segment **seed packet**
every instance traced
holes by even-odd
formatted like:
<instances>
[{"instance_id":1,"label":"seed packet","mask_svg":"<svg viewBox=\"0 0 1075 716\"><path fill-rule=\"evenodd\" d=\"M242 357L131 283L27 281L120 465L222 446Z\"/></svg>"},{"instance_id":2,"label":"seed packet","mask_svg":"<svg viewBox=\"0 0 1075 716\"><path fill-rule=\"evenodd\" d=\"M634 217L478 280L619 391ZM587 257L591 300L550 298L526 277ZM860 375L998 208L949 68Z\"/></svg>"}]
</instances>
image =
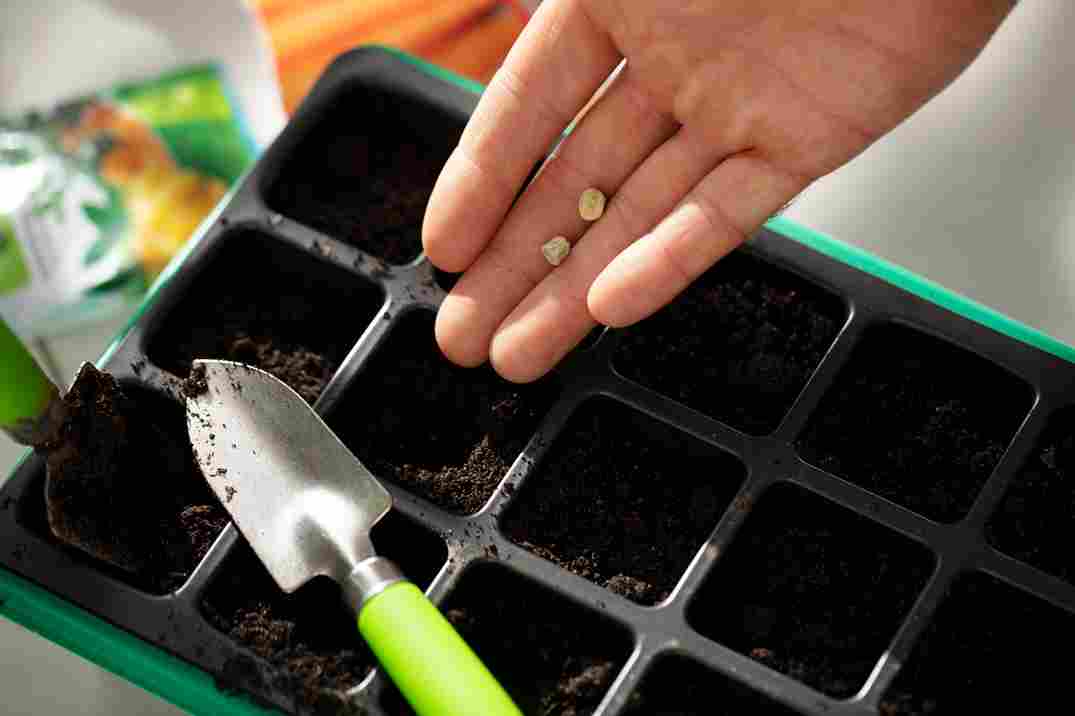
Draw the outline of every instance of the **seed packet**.
<instances>
[{"instance_id":1,"label":"seed packet","mask_svg":"<svg viewBox=\"0 0 1075 716\"><path fill-rule=\"evenodd\" d=\"M0 312L27 338L48 338L95 320L112 317L136 304L152 281L189 238L255 158L255 148L218 67L200 64L145 82L125 84L42 111L0 119Z\"/></svg>"}]
</instances>

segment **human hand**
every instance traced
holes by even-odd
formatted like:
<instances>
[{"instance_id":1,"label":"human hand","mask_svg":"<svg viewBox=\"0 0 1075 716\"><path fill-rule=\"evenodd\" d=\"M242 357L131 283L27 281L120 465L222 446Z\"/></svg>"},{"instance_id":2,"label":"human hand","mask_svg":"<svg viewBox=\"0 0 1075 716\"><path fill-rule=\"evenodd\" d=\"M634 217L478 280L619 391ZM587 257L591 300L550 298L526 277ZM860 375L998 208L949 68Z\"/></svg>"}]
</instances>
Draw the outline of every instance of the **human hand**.
<instances>
[{"instance_id":1,"label":"human hand","mask_svg":"<svg viewBox=\"0 0 1075 716\"><path fill-rule=\"evenodd\" d=\"M641 320L666 304L812 182L848 162L947 86L980 52L1014 3L1009 0L545 0L492 80L435 186L425 218L423 240L427 257L443 271L465 272L442 305L436 321L436 339L449 360L470 367L487 361L506 379L526 383L546 373L599 323L619 328ZM627 64L513 205L530 171L623 58ZM602 219L588 225L578 214L578 198L586 187L598 187L610 198ZM542 244L563 235L575 245L565 262L554 269L541 254Z\"/></svg>"}]
</instances>

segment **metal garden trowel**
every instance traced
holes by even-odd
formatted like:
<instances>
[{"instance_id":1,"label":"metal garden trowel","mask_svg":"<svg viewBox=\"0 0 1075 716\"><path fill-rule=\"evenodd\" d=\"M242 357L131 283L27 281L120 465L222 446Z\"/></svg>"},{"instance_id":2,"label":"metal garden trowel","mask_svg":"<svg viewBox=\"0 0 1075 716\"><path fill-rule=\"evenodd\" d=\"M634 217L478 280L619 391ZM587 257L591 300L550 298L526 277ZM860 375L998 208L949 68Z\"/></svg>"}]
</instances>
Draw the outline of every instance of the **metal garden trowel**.
<instances>
[{"instance_id":1,"label":"metal garden trowel","mask_svg":"<svg viewBox=\"0 0 1075 716\"><path fill-rule=\"evenodd\" d=\"M270 374L237 362L196 360L188 386L187 417L190 437L201 471L240 530L282 590L290 593L315 576L326 575L338 582L357 616L358 629L389 676L419 716L520 715L519 709L435 606L388 560L375 554L369 531L391 509L391 496L296 392Z\"/></svg>"}]
</instances>

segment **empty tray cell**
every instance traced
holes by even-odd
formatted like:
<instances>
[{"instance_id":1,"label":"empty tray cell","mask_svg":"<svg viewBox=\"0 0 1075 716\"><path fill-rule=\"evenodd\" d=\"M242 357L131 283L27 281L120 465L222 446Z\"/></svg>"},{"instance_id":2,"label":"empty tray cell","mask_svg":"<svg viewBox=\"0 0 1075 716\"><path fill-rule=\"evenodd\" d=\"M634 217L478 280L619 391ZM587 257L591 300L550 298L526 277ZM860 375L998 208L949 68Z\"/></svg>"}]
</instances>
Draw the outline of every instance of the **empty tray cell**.
<instances>
[{"instance_id":1,"label":"empty tray cell","mask_svg":"<svg viewBox=\"0 0 1075 716\"><path fill-rule=\"evenodd\" d=\"M544 558L641 604L652 605L665 599L718 522L745 477L745 468L736 458L611 399L589 399L570 420L505 517L503 528L510 539Z\"/></svg>"},{"instance_id":2,"label":"empty tray cell","mask_svg":"<svg viewBox=\"0 0 1075 716\"><path fill-rule=\"evenodd\" d=\"M795 712L736 682L729 678L702 666L693 660L680 656L668 656L661 659L643 678L640 688L630 695L624 716L795 716Z\"/></svg>"},{"instance_id":3,"label":"empty tray cell","mask_svg":"<svg viewBox=\"0 0 1075 716\"><path fill-rule=\"evenodd\" d=\"M363 279L272 238L250 231L244 231L225 237L225 243L151 335L148 356L156 364L182 377L188 375L194 358L228 359L254 365L270 372L285 382L312 404L383 303L380 290Z\"/></svg>"},{"instance_id":4,"label":"empty tray cell","mask_svg":"<svg viewBox=\"0 0 1075 716\"><path fill-rule=\"evenodd\" d=\"M360 683L376 662L358 633L354 613L344 604L340 588L330 579L319 576L291 594L283 594L249 546L243 544L225 562L203 599L202 610L211 623L246 648L224 665L223 678L234 688L245 689L263 697L296 704L296 710L338 703L344 692ZM405 574L424 590L447 559L447 549L439 539L393 511L373 529L372 538L379 553L396 561Z\"/></svg>"},{"instance_id":5,"label":"empty tray cell","mask_svg":"<svg viewBox=\"0 0 1075 716\"><path fill-rule=\"evenodd\" d=\"M941 523L957 521L967 513L1030 409L1033 396L1028 386L996 365L968 351L908 327L891 324L869 329L829 393L825 396L796 447L807 461Z\"/></svg>"},{"instance_id":6,"label":"empty tray cell","mask_svg":"<svg viewBox=\"0 0 1075 716\"><path fill-rule=\"evenodd\" d=\"M493 563L483 563L469 569L442 606L444 614L525 714L547 716L587 716L595 711L629 655L631 646L628 636L617 626L598 615L575 605L557 594ZM385 698L385 710L391 714L412 714L394 688L390 687Z\"/></svg>"},{"instance_id":7,"label":"empty tray cell","mask_svg":"<svg viewBox=\"0 0 1075 716\"><path fill-rule=\"evenodd\" d=\"M433 336L434 315L427 311L412 311L400 320L348 389L337 408L330 411L328 424L375 475L395 482L452 512L474 513L484 505L528 441L553 397L548 380L522 386L502 381L487 365L477 369L459 368L441 354Z\"/></svg>"},{"instance_id":8,"label":"empty tray cell","mask_svg":"<svg viewBox=\"0 0 1075 716\"><path fill-rule=\"evenodd\" d=\"M817 495L783 483L767 490L689 608L688 620L702 634L833 697L850 697L863 685L927 581L934 562L925 548Z\"/></svg>"},{"instance_id":9,"label":"empty tray cell","mask_svg":"<svg viewBox=\"0 0 1075 716\"><path fill-rule=\"evenodd\" d=\"M739 251L724 258L691 285L679 298L650 318L623 332L612 362L619 374L678 400L695 409L750 434L766 434L777 427L832 344L847 313L840 300L800 278Z\"/></svg>"},{"instance_id":10,"label":"empty tray cell","mask_svg":"<svg viewBox=\"0 0 1075 716\"><path fill-rule=\"evenodd\" d=\"M422 102L383 89L357 86L353 91L340 94L334 104L326 108L282 164L268 190L268 204L277 211L393 264L407 264L421 254L421 227L425 208L439 173L462 133L461 120Z\"/></svg>"},{"instance_id":11,"label":"empty tray cell","mask_svg":"<svg viewBox=\"0 0 1075 716\"><path fill-rule=\"evenodd\" d=\"M1075 637L1075 616L985 574L977 573L959 578L922 635L879 705L882 716L988 713L1061 713L1069 695L1071 645Z\"/></svg>"},{"instance_id":12,"label":"empty tray cell","mask_svg":"<svg viewBox=\"0 0 1075 716\"><path fill-rule=\"evenodd\" d=\"M81 375L64 400L75 407L74 418L68 422L65 447L49 455L50 470L63 478L51 482L47 507L44 468L16 504L16 520L24 527L57 544L64 544L53 533L49 520L64 534L75 536L90 552L69 548L70 554L137 588L154 593L168 593L182 585L230 519L208 487L193 458L187 434L185 414L181 405L167 398L130 384L119 385L110 379L88 380ZM121 568L89 556L106 551L130 568Z\"/></svg>"}]
</instances>

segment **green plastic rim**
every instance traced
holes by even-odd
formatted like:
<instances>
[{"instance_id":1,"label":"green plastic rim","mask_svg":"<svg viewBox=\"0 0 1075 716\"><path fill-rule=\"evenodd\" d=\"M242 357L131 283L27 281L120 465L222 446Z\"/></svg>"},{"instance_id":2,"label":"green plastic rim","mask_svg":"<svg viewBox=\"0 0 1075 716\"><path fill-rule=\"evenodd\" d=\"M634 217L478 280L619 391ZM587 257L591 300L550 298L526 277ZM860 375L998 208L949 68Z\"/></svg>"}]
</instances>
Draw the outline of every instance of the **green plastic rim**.
<instances>
[{"instance_id":1,"label":"green plastic rim","mask_svg":"<svg viewBox=\"0 0 1075 716\"><path fill-rule=\"evenodd\" d=\"M221 692L206 672L48 592L0 566L0 614L193 714L236 716L258 716L270 713L245 697ZM1003 334L1075 364L1075 348L1052 337L883 259L800 225L782 216L767 223L767 228L841 262L875 276L924 299ZM228 202L229 194L203 223L196 236L159 276L141 305L96 365L106 361L156 298L158 293L177 273ZM481 93L482 85L392 48L379 48L432 76L474 93Z\"/></svg>"},{"instance_id":2,"label":"green plastic rim","mask_svg":"<svg viewBox=\"0 0 1075 716\"><path fill-rule=\"evenodd\" d=\"M952 291L937 283L861 249L809 229L781 215L767 222L767 228L781 235L794 240L836 260L870 274L939 306L1017 340L1075 364L1075 348L1068 344L958 293Z\"/></svg>"}]
</instances>

